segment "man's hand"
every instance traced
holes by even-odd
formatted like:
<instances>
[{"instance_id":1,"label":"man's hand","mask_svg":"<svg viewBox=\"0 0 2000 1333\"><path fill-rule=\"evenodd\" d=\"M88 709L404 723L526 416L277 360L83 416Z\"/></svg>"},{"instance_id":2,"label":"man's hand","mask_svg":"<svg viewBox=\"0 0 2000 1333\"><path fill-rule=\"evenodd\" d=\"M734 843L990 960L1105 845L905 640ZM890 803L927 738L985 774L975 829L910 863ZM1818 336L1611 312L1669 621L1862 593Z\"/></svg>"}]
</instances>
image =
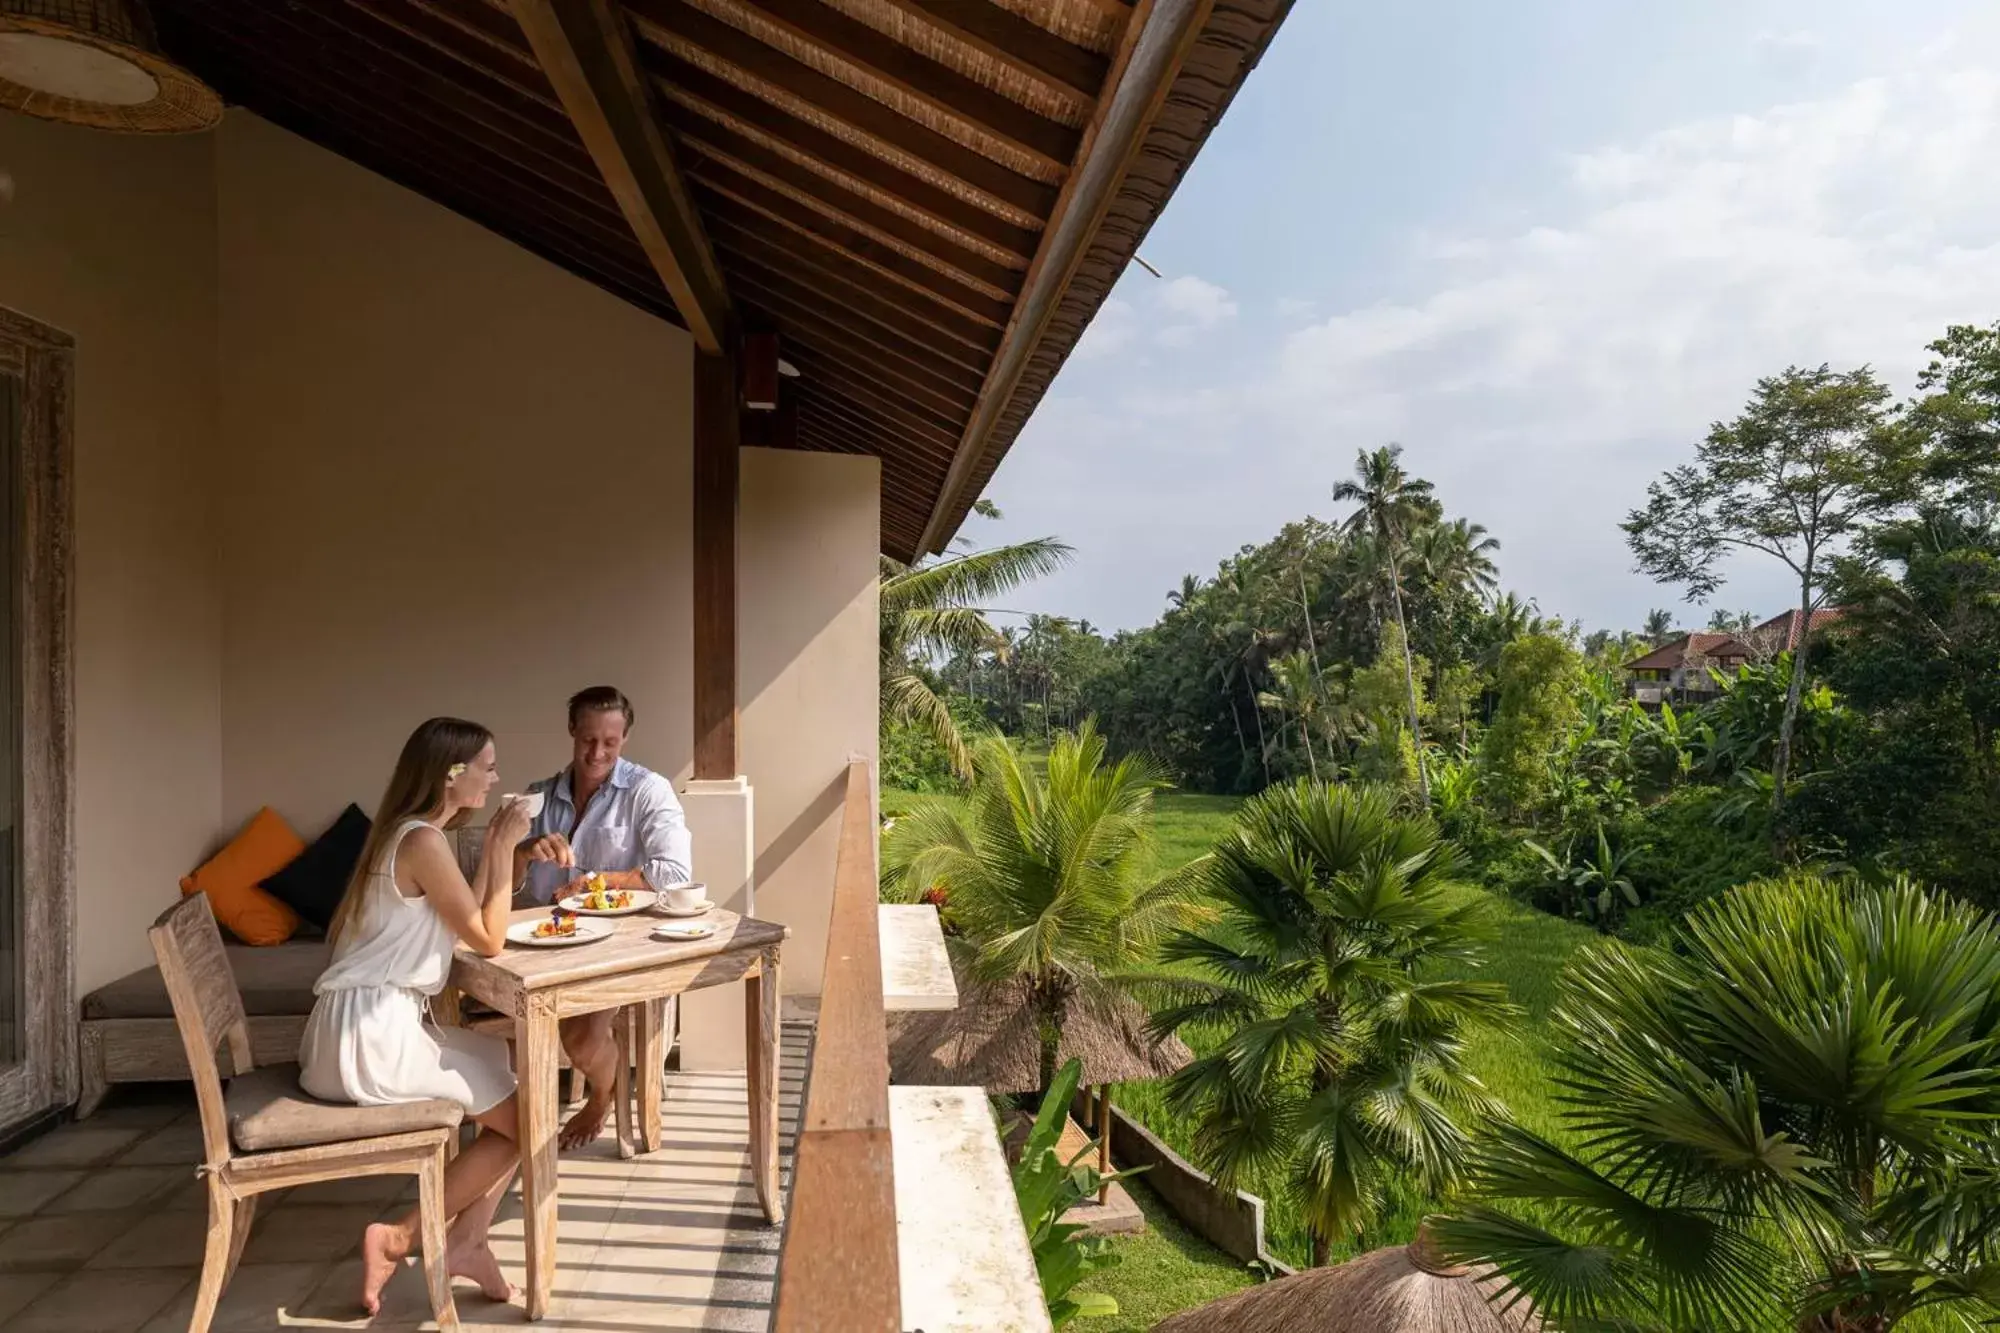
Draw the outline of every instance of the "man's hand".
<instances>
[{"instance_id":1,"label":"man's hand","mask_svg":"<svg viewBox=\"0 0 2000 1333\"><path fill-rule=\"evenodd\" d=\"M566 837L559 833L549 833L526 845L523 852L527 860L534 862L544 862L566 867L575 867L575 855Z\"/></svg>"}]
</instances>

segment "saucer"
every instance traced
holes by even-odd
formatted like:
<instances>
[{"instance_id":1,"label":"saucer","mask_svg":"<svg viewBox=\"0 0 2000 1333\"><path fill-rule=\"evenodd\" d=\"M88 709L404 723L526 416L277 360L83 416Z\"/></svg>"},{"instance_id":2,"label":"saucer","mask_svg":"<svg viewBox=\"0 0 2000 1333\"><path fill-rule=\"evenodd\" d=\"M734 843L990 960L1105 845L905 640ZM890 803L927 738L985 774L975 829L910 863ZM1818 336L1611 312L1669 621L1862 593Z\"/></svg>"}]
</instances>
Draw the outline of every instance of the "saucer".
<instances>
[{"instance_id":1,"label":"saucer","mask_svg":"<svg viewBox=\"0 0 2000 1333\"><path fill-rule=\"evenodd\" d=\"M699 940L713 936L717 928L712 924L691 922L684 924L663 924L654 928L650 933L653 939L668 942Z\"/></svg>"},{"instance_id":2,"label":"saucer","mask_svg":"<svg viewBox=\"0 0 2000 1333\"><path fill-rule=\"evenodd\" d=\"M715 905L712 901L706 901L692 908L675 908L668 905L662 898L653 909L657 914L674 918L690 918L704 915L713 909Z\"/></svg>"}]
</instances>

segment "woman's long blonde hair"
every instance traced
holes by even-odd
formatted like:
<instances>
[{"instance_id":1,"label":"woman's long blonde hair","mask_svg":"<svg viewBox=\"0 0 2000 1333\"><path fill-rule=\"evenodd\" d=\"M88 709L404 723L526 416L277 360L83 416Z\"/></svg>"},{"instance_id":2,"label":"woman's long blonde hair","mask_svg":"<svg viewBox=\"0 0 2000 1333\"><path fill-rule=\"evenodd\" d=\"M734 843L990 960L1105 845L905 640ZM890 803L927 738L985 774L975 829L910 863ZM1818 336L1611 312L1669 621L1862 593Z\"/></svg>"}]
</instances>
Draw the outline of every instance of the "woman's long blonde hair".
<instances>
[{"instance_id":1,"label":"woman's long blonde hair","mask_svg":"<svg viewBox=\"0 0 2000 1333\"><path fill-rule=\"evenodd\" d=\"M420 724L406 740L380 804L360 858L326 932L337 950L345 928L359 924L365 908L366 887L393 836L409 820L429 817L441 809L454 766L470 764L494 738L489 728L459 718L437 717ZM461 811L446 824L452 829L467 821L470 811Z\"/></svg>"}]
</instances>

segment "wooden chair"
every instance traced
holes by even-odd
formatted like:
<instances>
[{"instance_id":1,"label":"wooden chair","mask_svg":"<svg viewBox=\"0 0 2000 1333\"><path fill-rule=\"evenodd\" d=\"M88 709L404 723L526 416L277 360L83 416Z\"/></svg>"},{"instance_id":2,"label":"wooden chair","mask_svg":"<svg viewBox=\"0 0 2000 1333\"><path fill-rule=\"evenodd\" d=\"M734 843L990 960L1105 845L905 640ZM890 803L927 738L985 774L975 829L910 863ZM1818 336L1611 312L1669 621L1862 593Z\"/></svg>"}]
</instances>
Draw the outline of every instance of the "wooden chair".
<instances>
[{"instance_id":1,"label":"wooden chair","mask_svg":"<svg viewBox=\"0 0 2000 1333\"><path fill-rule=\"evenodd\" d=\"M419 1180L422 1251L434 1317L442 1330L460 1329L445 1265L444 1167L446 1143L456 1137L463 1110L457 1104L438 1100L373 1108L322 1102L299 1089L296 1064L254 1068L245 1013L207 897L197 892L160 915L148 932L186 1049L198 1101L210 1208L205 1257L189 1333L207 1333L223 1291L241 1258L262 1192L326 1180L366 1175L415 1174ZM225 1090L215 1053L227 1041L233 1074Z\"/></svg>"}]
</instances>

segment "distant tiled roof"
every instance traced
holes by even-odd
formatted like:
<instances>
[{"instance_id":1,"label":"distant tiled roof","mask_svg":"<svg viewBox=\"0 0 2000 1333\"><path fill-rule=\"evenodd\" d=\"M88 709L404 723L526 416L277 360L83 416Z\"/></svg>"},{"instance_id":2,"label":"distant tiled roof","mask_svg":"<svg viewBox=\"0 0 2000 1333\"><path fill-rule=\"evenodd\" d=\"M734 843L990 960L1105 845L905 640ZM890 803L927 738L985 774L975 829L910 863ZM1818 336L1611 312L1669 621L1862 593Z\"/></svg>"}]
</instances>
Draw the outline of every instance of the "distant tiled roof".
<instances>
[{"instance_id":1,"label":"distant tiled roof","mask_svg":"<svg viewBox=\"0 0 2000 1333\"><path fill-rule=\"evenodd\" d=\"M1735 636L1725 633L1698 632L1682 635L1639 658L1624 664L1626 670L1671 669L1682 666L1693 658L1747 658L1753 656L1748 647L1736 641Z\"/></svg>"},{"instance_id":2,"label":"distant tiled roof","mask_svg":"<svg viewBox=\"0 0 2000 1333\"><path fill-rule=\"evenodd\" d=\"M1784 650L1796 649L1802 636L1800 632L1801 618L1799 611L1794 608L1758 625L1751 633L1761 641L1766 640L1778 644ZM1841 607L1825 607L1811 612L1807 632L1815 632L1840 619L1844 613Z\"/></svg>"}]
</instances>

